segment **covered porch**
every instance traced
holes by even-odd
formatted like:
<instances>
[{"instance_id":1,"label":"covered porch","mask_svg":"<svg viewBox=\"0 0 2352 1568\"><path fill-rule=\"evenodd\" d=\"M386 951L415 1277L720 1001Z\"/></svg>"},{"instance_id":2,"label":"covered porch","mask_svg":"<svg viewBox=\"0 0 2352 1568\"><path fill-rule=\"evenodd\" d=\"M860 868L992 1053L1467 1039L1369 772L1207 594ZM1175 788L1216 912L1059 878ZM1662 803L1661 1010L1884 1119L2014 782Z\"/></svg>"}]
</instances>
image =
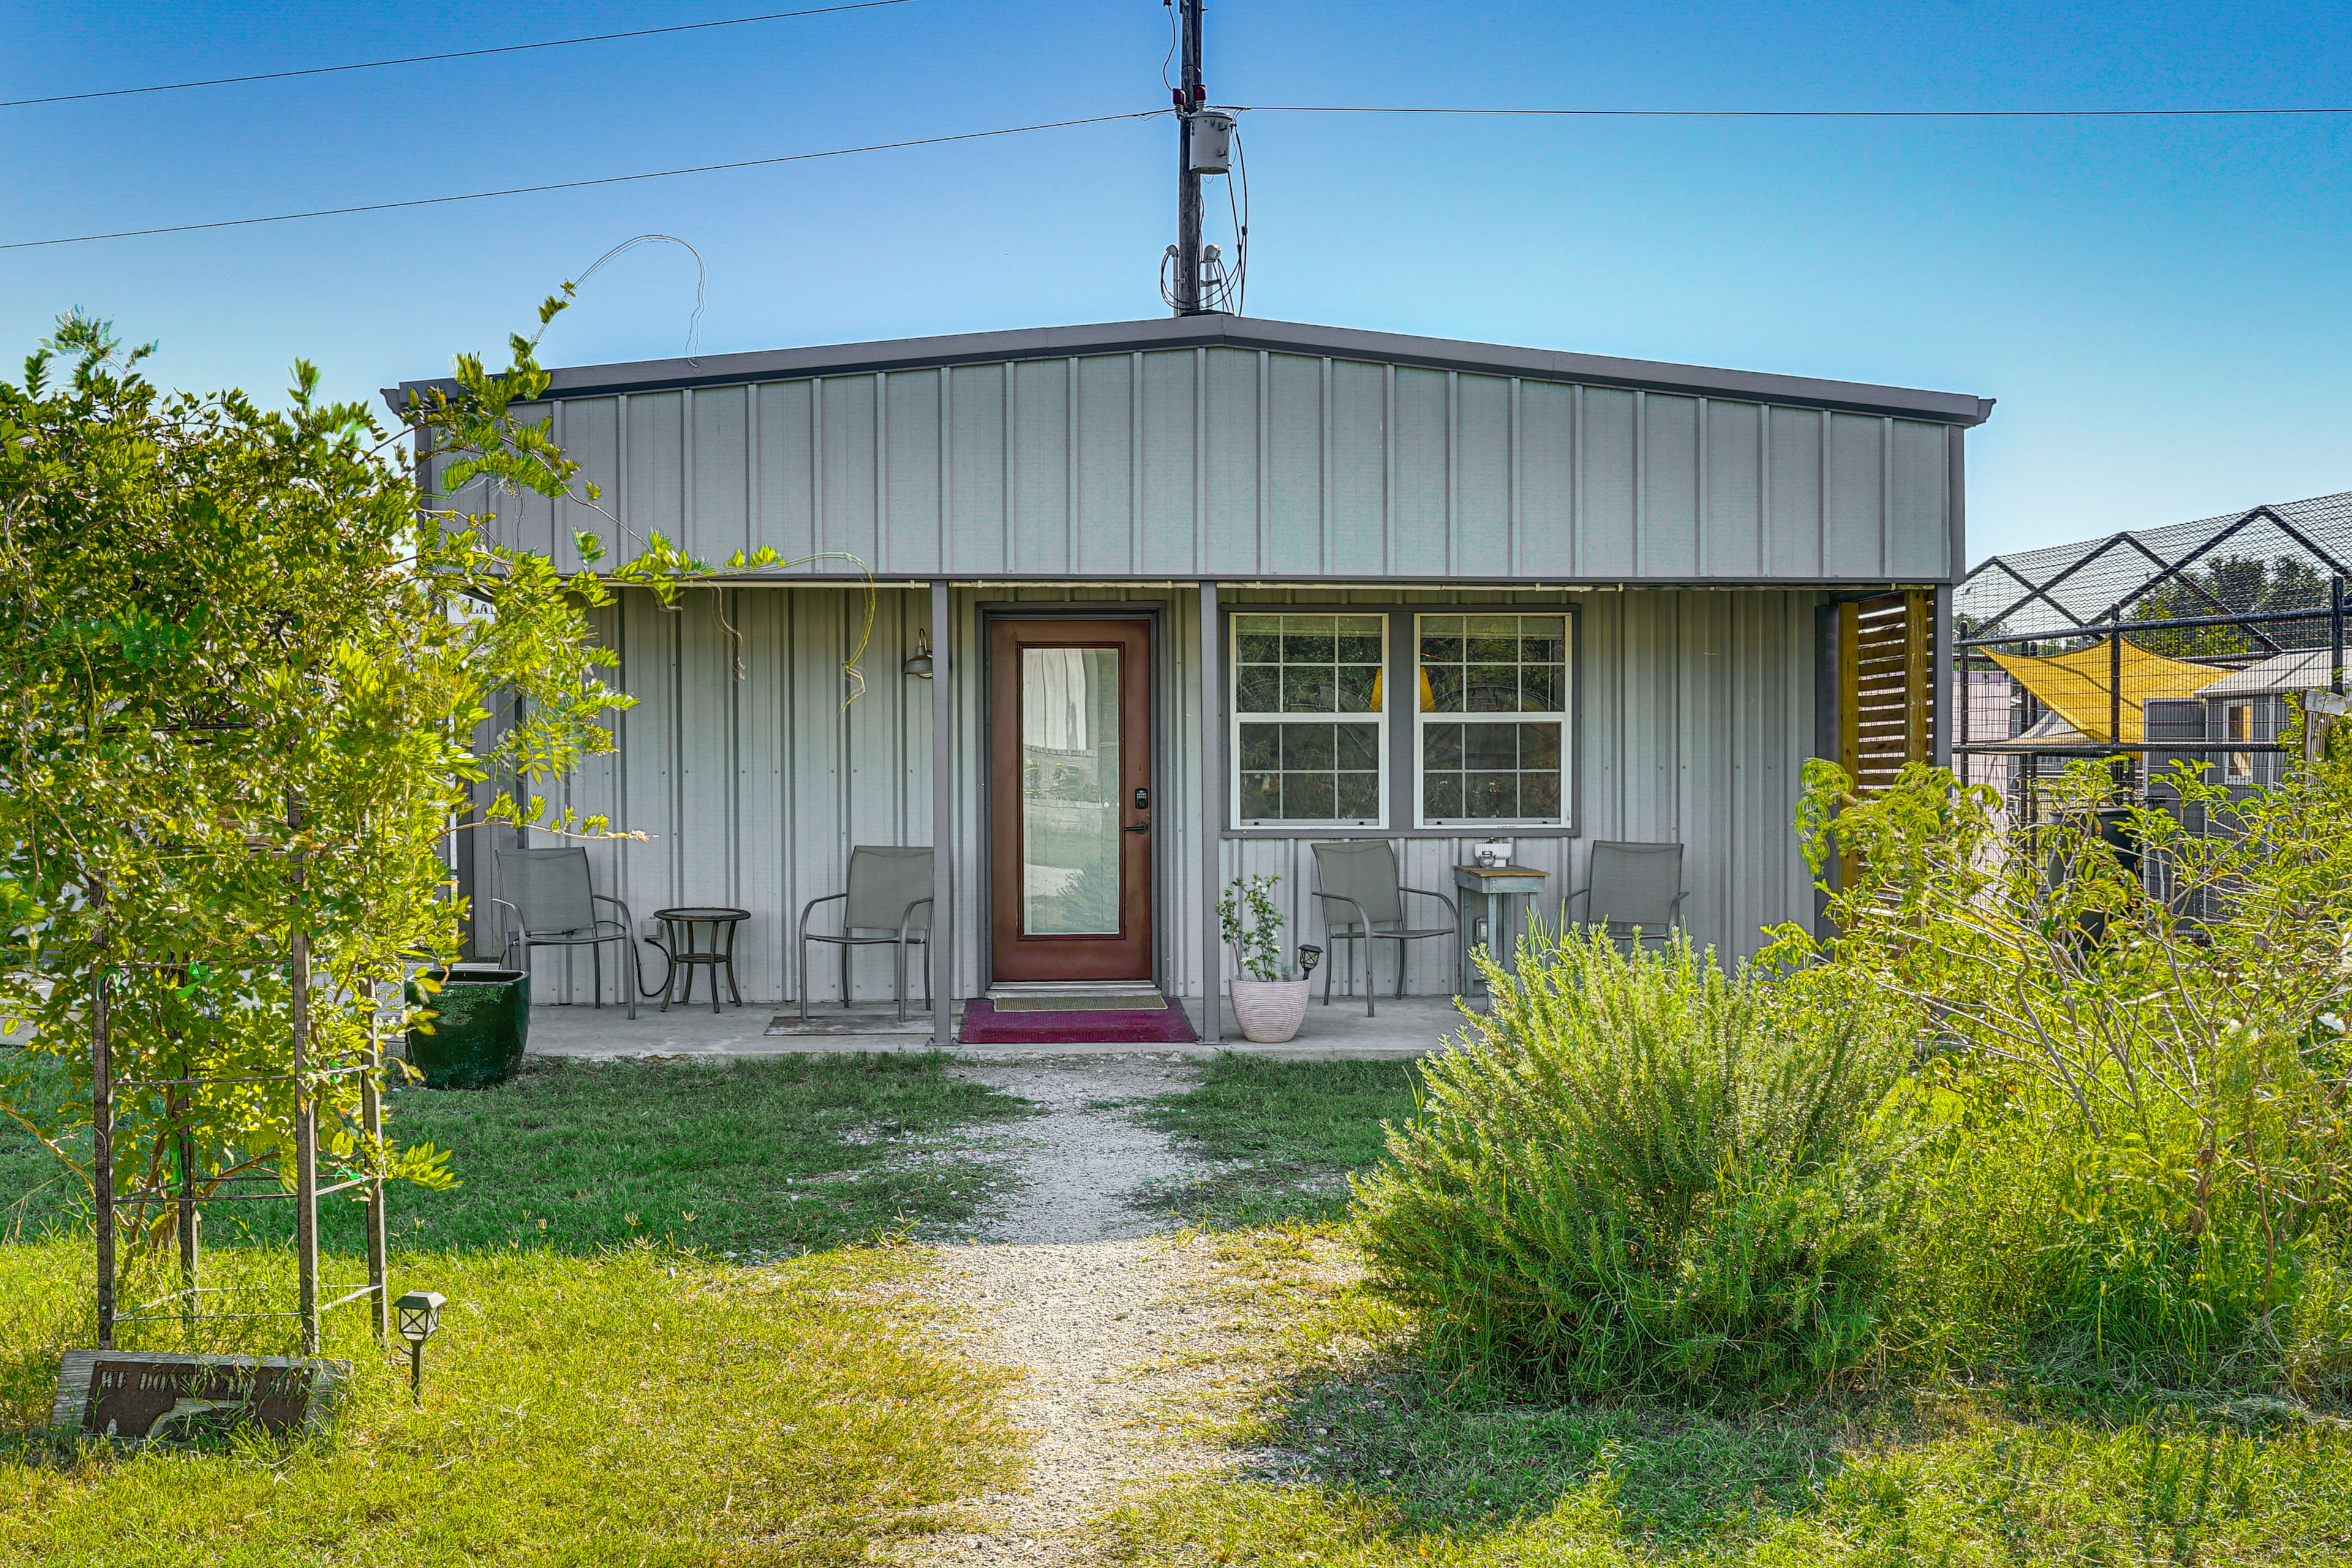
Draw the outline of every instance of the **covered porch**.
<instances>
[{"instance_id":1,"label":"covered porch","mask_svg":"<svg viewBox=\"0 0 2352 1568\"><path fill-rule=\"evenodd\" d=\"M734 975L746 1005L707 1026L709 990L625 1029L614 963L606 960L601 1015L585 953L541 948L534 967L543 1044L575 1031L648 1042L624 1054L660 1054L664 1038L766 1040L769 1019L799 1012L798 925L810 900L842 892L857 847L931 847L938 940L909 953L950 1008L924 1015L920 970L910 974L911 1035L950 1044L957 1004L1056 973L1005 973L1006 926L1045 910L1073 846L998 852L1029 829L1024 797L1055 792L1008 770L1007 752L1081 755L1070 734L1006 720L1039 697L1105 719L1109 693L1073 690L1074 652L1044 658L1038 647L1124 632L1144 668L1116 796L1047 803L1051 811L1091 810L1129 888L1118 921L1141 936L1122 979L1149 982L1181 1008L1206 1047L1235 1037L1221 990L1234 972L1216 920L1217 894L1237 877L1273 875L1286 952L1306 942L1327 950L1301 1048L1426 1048L1454 1024L1473 908L1459 939L1376 944L1377 1013L1365 1016L1363 959L1332 942L1314 846L1378 840L1394 854L1401 883L1461 899L1453 870L1496 835L1543 880L1532 913L1556 926L1599 840L1681 844L1686 930L1729 959L1754 952L1766 924L1810 914L1811 886L1789 828L1802 762L1816 750L1816 593L1774 589L1606 590L1494 586L992 584L941 582L877 586L869 637L863 584L753 584L690 594L674 609L635 592L597 615L635 706L616 716L616 748L570 779L560 802L632 836L586 845L594 890L625 901L641 929L655 910L688 904L741 908ZM1430 820L1490 784L1454 755L1439 726L1460 718L1546 727L1514 761L1526 796L1496 819ZM806 997L816 1022L880 1006L896 1026L890 947L853 949L845 998L835 949L811 944ZM1471 627L1517 640L1512 678L1539 708L1485 714L1447 688ZM466 863L478 915L477 952L498 951L499 851L556 840L498 828L477 835ZM1333 693L1298 696L1309 711L1285 714L1279 689L1326 677ZM1309 730L1360 731L1370 750L1344 759L1334 743ZM884 1037L863 1024L835 1049ZM1024 693L1024 667L1053 689Z\"/></svg>"}]
</instances>

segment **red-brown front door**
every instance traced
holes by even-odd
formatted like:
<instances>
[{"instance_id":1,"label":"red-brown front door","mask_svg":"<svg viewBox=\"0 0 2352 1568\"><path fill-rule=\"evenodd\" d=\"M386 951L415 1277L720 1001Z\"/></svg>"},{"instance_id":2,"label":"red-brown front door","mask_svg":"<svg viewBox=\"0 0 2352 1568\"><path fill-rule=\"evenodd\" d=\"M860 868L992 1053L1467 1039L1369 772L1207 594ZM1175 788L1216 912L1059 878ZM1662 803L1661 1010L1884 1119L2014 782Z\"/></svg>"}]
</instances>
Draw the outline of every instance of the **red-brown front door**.
<instances>
[{"instance_id":1,"label":"red-brown front door","mask_svg":"<svg viewBox=\"0 0 2352 1568\"><path fill-rule=\"evenodd\" d=\"M993 978L999 981L1139 980L1151 977L1150 725L1149 628L1145 621L1000 620L991 623L989 727Z\"/></svg>"}]
</instances>

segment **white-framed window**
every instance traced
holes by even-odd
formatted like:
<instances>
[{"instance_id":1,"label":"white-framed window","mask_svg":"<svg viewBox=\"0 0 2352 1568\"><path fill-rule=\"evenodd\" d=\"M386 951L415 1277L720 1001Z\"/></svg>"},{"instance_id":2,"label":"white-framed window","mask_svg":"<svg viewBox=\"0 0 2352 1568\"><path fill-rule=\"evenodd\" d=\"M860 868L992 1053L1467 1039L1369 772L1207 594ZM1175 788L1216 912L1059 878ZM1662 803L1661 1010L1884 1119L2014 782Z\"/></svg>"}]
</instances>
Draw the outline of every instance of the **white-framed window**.
<instances>
[{"instance_id":1,"label":"white-framed window","mask_svg":"<svg viewBox=\"0 0 2352 1568\"><path fill-rule=\"evenodd\" d=\"M2255 740L2254 709L2251 703L2233 703L2226 707L2226 739L2232 743L2249 743ZM2226 768L2227 778L2235 781L2252 781L2254 773L2254 753L2250 751L2234 751L2228 753Z\"/></svg>"},{"instance_id":2,"label":"white-framed window","mask_svg":"<svg viewBox=\"0 0 2352 1568\"><path fill-rule=\"evenodd\" d=\"M1415 616L1417 824L1423 828L1565 825L1571 691L1567 616L1561 614L1433 614Z\"/></svg>"},{"instance_id":3,"label":"white-framed window","mask_svg":"<svg viewBox=\"0 0 2352 1568\"><path fill-rule=\"evenodd\" d=\"M1235 613L1231 618L1233 682L1229 744L1233 763L1234 820L1237 826L1378 826L1386 824L1389 807L1384 687L1387 616L1377 614Z\"/></svg>"}]
</instances>

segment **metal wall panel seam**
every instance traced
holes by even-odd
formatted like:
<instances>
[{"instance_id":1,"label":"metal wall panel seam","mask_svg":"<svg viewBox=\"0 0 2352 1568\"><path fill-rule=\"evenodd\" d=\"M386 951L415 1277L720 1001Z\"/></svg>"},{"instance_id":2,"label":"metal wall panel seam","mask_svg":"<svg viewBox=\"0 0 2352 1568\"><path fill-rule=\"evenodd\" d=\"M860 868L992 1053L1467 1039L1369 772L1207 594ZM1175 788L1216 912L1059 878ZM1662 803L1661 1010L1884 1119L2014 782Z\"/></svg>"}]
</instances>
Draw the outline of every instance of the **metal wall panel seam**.
<instances>
[{"instance_id":1,"label":"metal wall panel seam","mask_svg":"<svg viewBox=\"0 0 2352 1568\"><path fill-rule=\"evenodd\" d=\"M1881 474L1880 495L1881 518L1879 566L1882 573L1892 574L1895 554L1894 545L1895 525L1893 489L1894 458L1894 422L1887 418L1881 418L1880 459Z\"/></svg>"},{"instance_id":2,"label":"metal wall panel seam","mask_svg":"<svg viewBox=\"0 0 2352 1568\"><path fill-rule=\"evenodd\" d=\"M821 557L825 552L824 406L825 377L814 377L810 383L810 468L811 505L811 554Z\"/></svg>"},{"instance_id":3,"label":"metal wall panel seam","mask_svg":"<svg viewBox=\"0 0 2352 1568\"><path fill-rule=\"evenodd\" d=\"M1570 559L1568 564L1570 576L1577 574L1585 557L1585 473L1583 388L1580 384L1570 388Z\"/></svg>"},{"instance_id":4,"label":"metal wall panel seam","mask_svg":"<svg viewBox=\"0 0 2352 1568\"><path fill-rule=\"evenodd\" d=\"M668 875L665 902L671 904L683 902L679 888L684 795L683 778L685 754L682 720L684 709L685 679L684 615L662 613L656 605L657 622L665 627L668 664L669 708L664 731L667 769L665 806L667 842L663 860Z\"/></svg>"},{"instance_id":5,"label":"metal wall panel seam","mask_svg":"<svg viewBox=\"0 0 2352 1568\"><path fill-rule=\"evenodd\" d=\"M1002 405L1003 415L1003 456L1002 480L1003 494L999 558L1003 571L1010 572L1015 567L1013 542L1017 535L1019 494L1015 473L1018 449L1017 399L1018 380L1010 363L1001 367L1003 380Z\"/></svg>"},{"instance_id":6,"label":"metal wall panel seam","mask_svg":"<svg viewBox=\"0 0 2352 1568\"><path fill-rule=\"evenodd\" d=\"M625 831L632 826L627 818L631 760L635 749L628 743L629 710L624 710L615 715L613 778L612 818L614 824ZM629 688L632 646L625 612L626 591L615 595L610 609L612 644L619 658L617 676L625 692ZM625 901L629 900L628 872L631 858L625 853L615 853L611 891Z\"/></svg>"},{"instance_id":7,"label":"metal wall panel seam","mask_svg":"<svg viewBox=\"0 0 2352 1568\"><path fill-rule=\"evenodd\" d=\"M1319 421L1318 568L1325 573L1331 571L1333 517L1332 490L1333 484L1332 456L1334 369L1332 359L1325 355L1319 362L1320 417Z\"/></svg>"},{"instance_id":8,"label":"metal wall panel seam","mask_svg":"<svg viewBox=\"0 0 2352 1568\"><path fill-rule=\"evenodd\" d=\"M1712 497L1710 479L1710 400L1703 396L1696 399L1696 426L1694 484L1695 574L1703 579L1711 575Z\"/></svg>"},{"instance_id":9,"label":"metal wall panel seam","mask_svg":"<svg viewBox=\"0 0 2352 1568\"><path fill-rule=\"evenodd\" d=\"M1507 478L1506 569L1512 577L1519 577L1524 572L1522 540L1522 474L1524 437L1522 419L1523 379L1512 376L1509 381L1507 467Z\"/></svg>"},{"instance_id":10,"label":"metal wall panel seam","mask_svg":"<svg viewBox=\"0 0 2352 1568\"><path fill-rule=\"evenodd\" d=\"M1397 570L1397 534L1395 510L1397 428L1396 365L1382 365L1383 412L1381 442L1383 470L1382 523L1384 570L1392 575Z\"/></svg>"},{"instance_id":11,"label":"metal wall panel seam","mask_svg":"<svg viewBox=\"0 0 2352 1568\"><path fill-rule=\"evenodd\" d=\"M1130 353L1127 391L1129 416L1129 571L1139 574L1143 568L1141 557L1144 424L1143 409L1144 365L1140 351Z\"/></svg>"},{"instance_id":12,"label":"metal wall panel seam","mask_svg":"<svg viewBox=\"0 0 2352 1568\"><path fill-rule=\"evenodd\" d=\"M1196 572L1205 571L1207 562L1205 495L1207 437L1207 349L1196 347L1192 352L1192 384L1193 405L1192 437L1192 569Z\"/></svg>"},{"instance_id":13,"label":"metal wall panel seam","mask_svg":"<svg viewBox=\"0 0 2352 1568\"><path fill-rule=\"evenodd\" d=\"M1458 545L1459 512L1457 490L1459 480L1458 443L1460 421L1459 398L1459 372L1446 371L1443 489L1445 571L1451 575L1461 572Z\"/></svg>"},{"instance_id":14,"label":"metal wall panel seam","mask_svg":"<svg viewBox=\"0 0 2352 1568\"><path fill-rule=\"evenodd\" d=\"M952 370L943 365L938 372L939 406L938 412L939 432L936 443L938 486L935 562L943 572L950 563L953 489L951 479L955 437L951 392ZM934 630L934 659L945 658L945 647L939 645L939 634Z\"/></svg>"},{"instance_id":15,"label":"metal wall panel seam","mask_svg":"<svg viewBox=\"0 0 2352 1568\"><path fill-rule=\"evenodd\" d=\"M615 542L616 547L625 549L628 540L634 536L632 509L630 504L629 423L629 396L625 394L615 397L615 441L614 457L615 497L613 513L622 539Z\"/></svg>"},{"instance_id":16,"label":"metal wall panel seam","mask_svg":"<svg viewBox=\"0 0 2352 1568\"><path fill-rule=\"evenodd\" d=\"M1819 467L1817 484L1817 500L1811 555L1817 573L1826 574L1828 553L1828 517L1833 486L1831 413L1823 409L1815 413L1818 426Z\"/></svg>"},{"instance_id":17,"label":"metal wall panel seam","mask_svg":"<svg viewBox=\"0 0 2352 1568\"><path fill-rule=\"evenodd\" d=\"M931 1035L935 1047L945 1049L954 1040L955 936L960 923L954 898L956 838L953 830L952 700L956 664L951 655L950 589L943 577L931 582L928 607L935 672L930 695L933 876L929 948L923 955L931 967L934 1003Z\"/></svg>"},{"instance_id":18,"label":"metal wall panel seam","mask_svg":"<svg viewBox=\"0 0 2352 1568\"><path fill-rule=\"evenodd\" d=\"M1254 562L1258 572L1266 571L1270 528L1272 453L1271 448L1271 395L1270 353L1261 349L1256 354L1255 443L1255 520Z\"/></svg>"},{"instance_id":19,"label":"metal wall panel seam","mask_svg":"<svg viewBox=\"0 0 2352 1568\"><path fill-rule=\"evenodd\" d=\"M1198 912L1199 971L1201 977L1202 1041L1213 1047L1222 1041L1222 945L1216 907L1219 899L1223 843L1221 832L1223 766L1221 753L1223 718L1220 700L1220 633L1217 584L1204 580L1199 588L1198 620L1198 810L1193 814L1200 832L1201 908Z\"/></svg>"},{"instance_id":20,"label":"metal wall panel seam","mask_svg":"<svg viewBox=\"0 0 2352 1568\"><path fill-rule=\"evenodd\" d=\"M1958 579L1966 566L1965 465L1965 433L1958 426L1947 426L1947 552L1944 573L1948 579Z\"/></svg>"},{"instance_id":21,"label":"metal wall panel seam","mask_svg":"<svg viewBox=\"0 0 2352 1568\"><path fill-rule=\"evenodd\" d=\"M553 560L565 560L564 556L556 553L557 541L571 538L572 530L566 525L572 521L567 498L557 498L551 509L550 556ZM559 447L568 451L568 403L559 400L551 412L551 434ZM621 550L622 541L610 542L615 551ZM597 531L601 537L604 531L601 527Z\"/></svg>"},{"instance_id":22,"label":"metal wall panel seam","mask_svg":"<svg viewBox=\"0 0 2352 1568\"><path fill-rule=\"evenodd\" d=\"M1773 425L1771 406L1759 405L1758 479L1759 510L1756 552L1756 573L1760 577L1766 574L1771 555L1771 435Z\"/></svg>"},{"instance_id":23,"label":"metal wall panel seam","mask_svg":"<svg viewBox=\"0 0 2352 1568\"><path fill-rule=\"evenodd\" d=\"M1075 576L1078 570L1078 542L1081 524L1079 513L1080 480L1080 400L1077 358L1073 356L1064 361L1066 372L1065 397L1066 408L1065 560L1066 572Z\"/></svg>"},{"instance_id":24,"label":"metal wall panel seam","mask_svg":"<svg viewBox=\"0 0 2352 1568\"><path fill-rule=\"evenodd\" d=\"M699 532L698 491L696 468L695 389L688 388L681 390L680 495L682 514L677 522L677 535L681 549L697 555L708 548Z\"/></svg>"},{"instance_id":25,"label":"metal wall panel seam","mask_svg":"<svg viewBox=\"0 0 2352 1568\"><path fill-rule=\"evenodd\" d=\"M1645 392L1637 388L1633 394L1632 438L1633 538L1631 542L1631 575L1639 579L1643 574L1646 525L1646 473L1648 419Z\"/></svg>"},{"instance_id":26,"label":"metal wall panel seam","mask_svg":"<svg viewBox=\"0 0 2352 1568\"><path fill-rule=\"evenodd\" d=\"M762 510L761 451L762 426L761 405L761 384L754 382L746 386L745 458L746 497L744 550L747 556L756 552L765 541Z\"/></svg>"},{"instance_id":27,"label":"metal wall panel seam","mask_svg":"<svg viewBox=\"0 0 2352 1568\"><path fill-rule=\"evenodd\" d=\"M887 570L892 562L889 531L888 437L887 391L890 378L886 372L875 374L874 421L874 552L877 570Z\"/></svg>"},{"instance_id":28,"label":"metal wall panel seam","mask_svg":"<svg viewBox=\"0 0 2352 1568\"><path fill-rule=\"evenodd\" d=\"M777 805L778 858L777 883L784 894L779 921L796 920L800 906L806 902L805 858L800 855L801 789L797 765L800 760L799 689L796 651L799 647L802 591L789 590L781 596L776 610L776 646L782 660L776 685L779 792ZM797 980L797 951L780 951L780 998L798 1002L802 994Z\"/></svg>"},{"instance_id":29,"label":"metal wall panel seam","mask_svg":"<svg viewBox=\"0 0 2352 1568\"><path fill-rule=\"evenodd\" d=\"M740 907L743 894L742 860L744 818L742 784L744 680L737 676L730 660L742 658L742 597L740 590L728 589L721 595L727 605L729 626L734 629L722 646L722 656L730 658L730 666L725 671L728 697L728 728L727 787L730 805L726 858L729 904Z\"/></svg>"}]
</instances>

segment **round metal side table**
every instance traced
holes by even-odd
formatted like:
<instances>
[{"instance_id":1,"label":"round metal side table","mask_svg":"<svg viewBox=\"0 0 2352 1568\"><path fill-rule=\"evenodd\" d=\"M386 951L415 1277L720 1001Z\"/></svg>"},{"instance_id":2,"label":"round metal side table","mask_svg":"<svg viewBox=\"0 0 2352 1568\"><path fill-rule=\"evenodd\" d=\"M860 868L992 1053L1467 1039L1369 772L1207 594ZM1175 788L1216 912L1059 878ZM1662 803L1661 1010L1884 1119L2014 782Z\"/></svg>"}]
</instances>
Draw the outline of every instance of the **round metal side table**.
<instances>
[{"instance_id":1,"label":"round metal side table","mask_svg":"<svg viewBox=\"0 0 2352 1568\"><path fill-rule=\"evenodd\" d=\"M723 968L729 993L735 1005L742 1005L732 963L737 931L751 915L747 910L723 907L678 907L654 910L654 918L663 924L663 936L656 944L669 961L670 970L662 992L661 1010L667 1012L673 999L689 1003L696 968L709 969L713 1013L720 1011L719 980ZM709 934L707 945L699 939L705 927ZM677 978L682 970L686 976L680 990Z\"/></svg>"}]
</instances>

